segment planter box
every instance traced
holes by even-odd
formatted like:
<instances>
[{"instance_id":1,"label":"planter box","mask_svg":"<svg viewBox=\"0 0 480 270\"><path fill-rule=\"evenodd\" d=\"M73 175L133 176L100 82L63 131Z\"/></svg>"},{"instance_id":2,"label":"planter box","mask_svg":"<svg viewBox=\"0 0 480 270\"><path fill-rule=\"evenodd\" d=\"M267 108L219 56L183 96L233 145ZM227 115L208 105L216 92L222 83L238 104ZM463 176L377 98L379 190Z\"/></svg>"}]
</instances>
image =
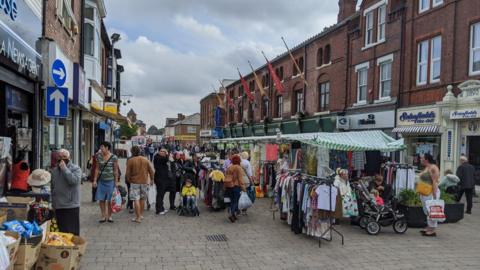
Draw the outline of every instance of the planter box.
<instances>
[{"instance_id":1,"label":"planter box","mask_svg":"<svg viewBox=\"0 0 480 270\"><path fill-rule=\"evenodd\" d=\"M409 227L418 228L424 227L427 225L426 216L423 211L423 207L419 206L408 206L399 204L399 210L403 212L406 216ZM445 223L455 223L463 219L464 215L464 203L455 203L453 204L445 204L445 214L447 218Z\"/></svg>"}]
</instances>

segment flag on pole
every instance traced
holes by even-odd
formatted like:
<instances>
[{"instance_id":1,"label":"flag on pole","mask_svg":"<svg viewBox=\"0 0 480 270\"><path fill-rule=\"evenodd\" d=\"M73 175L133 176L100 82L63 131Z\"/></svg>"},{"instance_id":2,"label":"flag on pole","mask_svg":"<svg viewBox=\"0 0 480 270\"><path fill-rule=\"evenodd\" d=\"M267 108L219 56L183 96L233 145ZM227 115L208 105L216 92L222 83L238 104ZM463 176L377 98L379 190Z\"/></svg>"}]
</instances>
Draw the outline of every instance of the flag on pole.
<instances>
[{"instance_id":1,"label":"flag on pole","mask_svg":"<svg viewBox=\"0 0 480 270\"><path fill-rule=\"evenodd\" d=\"M247 83L241 74L238 68L237 69L238 73L240 77L241 83L243 87L243 89L247 96L249 100L249 101L253 103L255 99L251 92L251 91L248 86Z\"/></svg>"},{"instance_id":2,"label":"flag on pole","mask_svg":"<svg viewBox=\"0 0 480 270\"><path fill-rule=\"evenodd\" d=\"M281 37L282 40L287 50L294 65L296 69L298 74L300 74L300 76L302 79L306 87L307 86L308 88L308 84L304 77L303 73L298 65L298 64L290 50L285 41L283 37Z\"/></svg>"},{"instance_id":3,"label":"flag on pole","mask_svg":"<svg viewBox=\"0 0 480 270\"><path fill-rule=\"evenodd\" d=\"M229 95L226 90L227 90L223 84L221 80L219 80L221 86L224 90L224 91L228 105L232 107L235 107L234 101L233 100Z\"/></svg>"},{"instance_id":4,"label":"flag on pole","mask_svg":"<svg viewBox=\"0 0 480 270\"><path fill-rule=\"evenodd\" d=\"M267 61L268 69L270 73L274 83L276 90L277 88L278 93L282 95L284 90L283 86L281 82L268 59L265 55L263 51L262 52L262 53L266 61Z\"/></svg>"},{"instance_id":5,"label":"flag on pole","mask_svg":"<svg viewBox=\"0 0 480 270\"><path fill-rule=\"evenodd\" d=\"M262 97L266 96L266 94L262 85L250 61L248 61L250 67L252 71L254 78L254 80L257 86L258 87Z\"/></svg>"}]
</instances>

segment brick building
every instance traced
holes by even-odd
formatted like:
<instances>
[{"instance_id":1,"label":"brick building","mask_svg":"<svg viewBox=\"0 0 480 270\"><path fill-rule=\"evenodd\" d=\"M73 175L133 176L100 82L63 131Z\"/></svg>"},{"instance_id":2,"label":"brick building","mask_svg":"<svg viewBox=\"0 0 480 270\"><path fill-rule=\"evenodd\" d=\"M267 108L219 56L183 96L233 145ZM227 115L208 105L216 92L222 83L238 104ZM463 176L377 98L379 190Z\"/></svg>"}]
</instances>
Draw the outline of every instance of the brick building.
<instances>
[{"instance_id":1,"label":"brick building","mask_svg":"<svg viewBox=\"0 0 480 270\"><path fill-rule=\"evenodd\" d=\"M198 144L199 140L200 126L200 113L196 113L188 116L181 114L178 115L178 121L172 124L174 128L175 135L174 139L177 144L184 146Z\"/></svg>"},{"instance_id":2,"label":"brick building","mask_svg":"<svg viewBox=\"0 0 480 270\"><path fill-rule=\"evenodd\" d=\"M309 85L304 84L287 53L270 60L285 89L282 96L276 92L265 64L254 71L260 78L268 99L263 99L253 80L253 73L245 74L244 78L255 95L254 105L248 101L239 80L226 87L226 94L234 100L235 106L227 106L225 136L230 137L273 135L280 131L284 133L324 132L338 131L380 129L392 136L404 136L409 147L402 158L410 163L417 163L419 154L426 152L433 154L442 169L455 167L460 154L468 155L480 169L479 153L476 149L480 146L479 118L480 82L474 80L480 79L480 5L474 0L362 0L357 9L357 1L339 0L338 23L290 49ZM451 91L446 90L451 84Z\"/></svg>"},{"instance_id":3,"label":"brick building","mask_svg":"<svg viewBox=\"0 0 480 270\"><path fill-rule=\"evenodd\" d=\"M221 88L218 93L214 92L209 94L200 100L200 139L200 143L203 143L212 138L223 138L223 128L225 124L225 101L225 94ZM223 80L223 85L228 85L230 82L230 80Z\"/></svg>"}]
</instances>

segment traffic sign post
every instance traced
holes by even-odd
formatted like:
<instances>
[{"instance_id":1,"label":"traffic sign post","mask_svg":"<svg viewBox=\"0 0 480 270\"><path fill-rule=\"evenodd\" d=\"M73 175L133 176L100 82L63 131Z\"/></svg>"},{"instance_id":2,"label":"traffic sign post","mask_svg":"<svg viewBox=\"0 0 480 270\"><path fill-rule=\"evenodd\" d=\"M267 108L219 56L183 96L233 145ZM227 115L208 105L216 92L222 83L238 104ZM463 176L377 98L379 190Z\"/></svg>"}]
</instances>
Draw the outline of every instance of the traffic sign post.
<instances>
[{"instance_id":1,"label":"traffic sign post","mask_svg":"<svg viewBox=\"0 0 480 270\"><path fill-rule=\"evenodd\" d=\"M46 116L49 118L68 118L68 88L54 87L47 87L46 102Z\"/></svg>"},{"instance_id":2,"label":"traffic sign post","mask_svg":"<svg viewBox=\"0 0 480 270\"><path fill-rule=\"evenodd\" d=\"M60 59L56 59L53 63L51 73L52 71L52 78L56 86L60 87L64 85L67 77L66 68L64 64Z\"/></svg>"}]
</instances>

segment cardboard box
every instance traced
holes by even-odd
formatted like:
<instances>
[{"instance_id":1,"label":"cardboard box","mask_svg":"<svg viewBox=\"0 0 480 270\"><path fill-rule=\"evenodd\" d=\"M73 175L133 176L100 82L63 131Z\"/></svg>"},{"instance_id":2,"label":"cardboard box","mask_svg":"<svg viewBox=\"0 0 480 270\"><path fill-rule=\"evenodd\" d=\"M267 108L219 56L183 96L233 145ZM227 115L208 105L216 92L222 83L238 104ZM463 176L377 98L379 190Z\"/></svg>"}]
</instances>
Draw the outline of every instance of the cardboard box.
<instances>
[{"instance_id":1,"label":"cardboard box","mask_svg":"<svg viewBox=\"0 0 480 270\"><path fill-rule=\"evenodd\" d=\"M7 211L4 209L0 209L0 227L7 219Z\"/></svg>"},{"instance_id":2,"label":"cardboard box","mask_svg":"<svg viewBox=\"0 0 480 270\"><path fill-rule=\"evenodd\" d=\"M0 209L6 210L7 214L7 220L15 220L13 219L22 220L27 220L28 218L28 212L30 208L30 206L35 200L34 198L28 197L21 197L7 196L6 198L8 202L4 202L0 203Z\"/></svg>"},{"instance_id":3,"label":"cardboard box","mask_svg":"<svg viewBox=\"0 0 480 270\"><path fill-rule=\"evenodd\" d=\"M41 244L40 254L35 267L36 270L75 270L79 268L79 264L82 257L86 249L87 242L83 238L76 236L73 237L73 243L76 245L72 247L54 246L50 246L45 243Z\"/></svg>"},{"instance_id":4,"label":"cardboard box","mask_svg":"<svg viewBox=\"0 0 480 270\"><path fill-rule=\"evenodd\" d=\"M8 236L15 238L16 240L15 242L11 244L6 246L10 259L10 266L6 269L10 270L13 269L14 265L16 261L20 242L20 236L19 234L14 232L7 231L6 230L5 235Z\"/></svg>"},{"instance_id":5,"label":"cardboard box","mask_svg":"<svg viewBox=\"0 0 480 270\"><path fill-rule=\"evenodd\" d=\"M38 258L40 254L41 243L45 242L49 227L51 221L48 221L40 226L43 232L41 235L32 237L28 239L23 238L20 240L20 244L17 255L17 259L14 265L14 270L28 270L32 269Z\"/></svg>"}]
</instances>

